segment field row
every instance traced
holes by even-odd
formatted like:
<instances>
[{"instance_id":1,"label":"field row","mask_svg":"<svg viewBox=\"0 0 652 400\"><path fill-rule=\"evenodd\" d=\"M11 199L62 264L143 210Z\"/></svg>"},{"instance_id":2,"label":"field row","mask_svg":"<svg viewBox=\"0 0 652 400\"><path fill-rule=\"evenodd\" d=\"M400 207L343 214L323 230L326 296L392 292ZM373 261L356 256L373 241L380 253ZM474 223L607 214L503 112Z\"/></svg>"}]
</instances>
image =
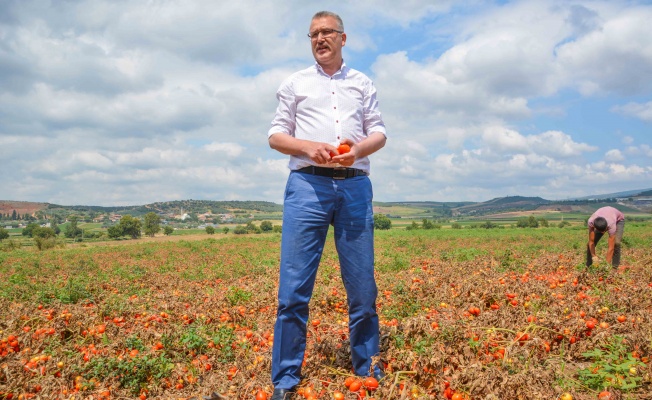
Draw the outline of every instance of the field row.
<instances>
[{"instance_id":1,"label":"field row","mask_svg":"<svg viewBox=\"0 0 652 400\"><path fill-rule=\"evenodd\" d=\"M337 254L330 239L325 249L312 302L301 388L304 397L360 399L458 399L554 399L567 392L576 399L594 399L605 390L614 398L647 399L651 390L652 323L649 316L652 305L652 229L643 223L626 226L623 265L616 271L606 264L585 268L583 262L587 236L585 230L552 228L483 230L379 231L376 235L376 261L382 351L378 361L388 374L376 390L350 390L351 375L346 297L340 277ZM258 392L272 393L269 377L278 274L279 234L268 234L211 239L67 248L39 252L29 248L0 253L0 325L0 398L198 398L217 392L229 399L253 399Z\"/></svg>"}]
</instances>

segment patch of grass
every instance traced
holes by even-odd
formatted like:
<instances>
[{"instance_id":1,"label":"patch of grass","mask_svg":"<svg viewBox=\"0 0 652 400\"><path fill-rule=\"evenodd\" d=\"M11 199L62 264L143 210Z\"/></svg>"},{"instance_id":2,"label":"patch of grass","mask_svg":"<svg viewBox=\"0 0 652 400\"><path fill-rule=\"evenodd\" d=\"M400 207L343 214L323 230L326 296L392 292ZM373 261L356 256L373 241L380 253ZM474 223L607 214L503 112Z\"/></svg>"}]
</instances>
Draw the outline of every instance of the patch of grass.
<instances>
[{"instance_id":1,"label":"patch of grass","mask_svg":"<svg viewBox=\"0 0 652 400\"><path fill-rule=\"evenodd\" d=\"M143 342L139 337L135 336L129 336L125 341L125 347L131 349L135 349L141 351L145 350L145 346Z\"/></svg>"},{"instance_id":2,"label":"patch of grass","mask_svg":"<svg viewBox=\"0 0 652 400\"><path fill-rule=\"evenodd\" d=\"M61 288L55 289L54 293L54 297L64 304L75 304L82 300L92 300L93 296L86 288L85 282L80 279L69 278L66 284Z\"/></svg>"},{"instance_id":3,"label":"patch of grass","mask_svg":"<svg viewBox=\"0 0 652 400\"><path fill-rule=\"evenodd\" d=\"M234 330L231 328L225 326L221 326L215 334L212 335L212 340L214 344L216 349L218 349L219 354L217 358L219 362L224 363L230 362L235 359L235 355L234 351L232 347L237 338Z\"/></svg>"},{"instance_id":4,"label":"patch of grass","mask_svg":"<svg viewBox=\"0 0 652 400\"><path fill-rule=\"evenodd\" d=\"M578 372L578 380L590 388L596 390L603 390L609 388L613 388L625 391L633 390L639 387L642 382L642 377L638 376L639 371L648 367L643 363L632 356L631 352L627 347L623 338L619 336L611 336L603 348L597 348L581 354L584 357L591 360L591 364L586 368L582 369Z\"/></svg>"},{"instance_id":5,"label":"patch of grass","mask_svg":"<svg viewBox=\"0 0 652 400\"><path fill-rule=\"evenodd\" d=\"M253 294L237 287L229 287L226 297L230 304L233 306L241 304L245 304L249 301Z\"/></svg>"},{"instance_id":6,"label":"patch of grass","mask_svg":"<svg viewBox=\"0 0 652 400\"><path fill-rule=\"evenodd\" d=\"M448 249L441 252L440 256L443 261L454 261L459 262L472 261L481 256L486 254L486 251L479 250L474 248L454 248L452 249Z\"/></svg>"},{"instance_id":7,"label":"patch of grass","mask_svg":"<svg viewBox=\"0 0 652 400\"><path fill-rule=\"evenodd\" d=\"M137 395L149 385L158 386L159 381L169 376L174 368L174 364L163 354L156 357L149 355L138 356L130 358L128 357L120 359L116 357L104 358L100 357L92 358L84 368L81 375L88 380L95 379L104 382L111 380L117 380L120 386L129 389L133 395Z\"/></svg>"},{"instance_id":8,"label":"patch of grass","mask_svg":"<svg viewBox=\"0 0 652 400\"><path fill-rule=\"evenodd\" d=\"M187 349L200 353L204 352L207 348L208 342L203 336L199 334L197 328L191 327L183 333L180 339L181 344Z\"/></svg>"}]
</instances>

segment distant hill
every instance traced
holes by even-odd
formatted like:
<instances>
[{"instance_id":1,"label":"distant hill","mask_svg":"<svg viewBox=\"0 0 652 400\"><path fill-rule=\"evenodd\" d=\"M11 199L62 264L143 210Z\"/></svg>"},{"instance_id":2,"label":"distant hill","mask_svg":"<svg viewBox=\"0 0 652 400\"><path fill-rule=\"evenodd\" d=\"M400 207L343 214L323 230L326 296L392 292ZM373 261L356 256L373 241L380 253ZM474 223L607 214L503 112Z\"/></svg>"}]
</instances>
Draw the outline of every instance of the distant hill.
<instances>
[{"instance_id":1,"label":"distant hill","mask_svg":"<svg viewBox=\"0 0 652 400\"><path fill-rule=\"evenodd\" d=\"M453 215L483 215L516 211L525 211L534 210L543 205L547 205L552 202L539 197L507 196L509 197L496 198L485 202L472 204L456 208L453 212Z\"/></svg>"},{"instance_id":2,"label":"distant hill","mask_svg":"<svg viewBox=\"0 0 652 400\"><path fill-rule=\"evenodd\" d=\"M652 212L652 191L638 191L621 192L615 197L599 196L584 199L564 200L553 201L544 199L540 197L532 197L512 196L497 198L484 202L465 205L452 210L453 216L472 217L486 216L495 214L535 212L551 212L580 213L589 214L601 207L611 205L626 213L647 213Z\"/></svg>"},{"instance_id":3,"label":"distant hill","mask_svg":"<svg viewBox=\"0 0 652 400\"><path fill-rule=\"evenodd\" d=\"M647 196L652 196L652 188L644 189L625 191L606 194L601 194L581 197L569 199L566 201L579 200L599 199L618 198L632 197Z\"/></svg>"},{"instance_id":4,"label":"distant hill","mask_svg":"<svg viewBox=\"0 0 652 400\"><path fill-rule=\"evenodd\" d=\"M590 213L602 206L613 205L626 212L635 212L648 213L652 212L652 189L642 189L629 191L564 200L549 200L538 197L510 196L496 198L483 202L470 202L466 201L450 202L422 201L388 202L374 202L374 212L385 214L395 217L424 218L482 217L494 214L536 212L561 212ZM59 214L68 215L73 213L90 214L102 214L106 213L129 214L138 217L152 211L161 214L204 213L223 214L229 213L262 215L281 214L283 209L281 204L264 201L228 201L194 200L190 199L154 203L143 205L109 207L76 205L68 206L39 202L0 200L0 215L11 216L14 211L21 216L25 214L38 217L38 214Z\"/></svg>"},{"instance_id":5,"label":"distant hill","mask_svg":"<svg viewBox=\"0 0 652 400\"><path fill-rule=\"evenodd\" d=\"M201 214L209 212L216 214L221 214L237 212L258 213L282 213L282 205L264 201L224 201L194 200L185 200L153 203L145 205L123 206L115 206L111 207L79 205L68 206L46 203L15 201L6 201L0 200L0 213L4 215L11 215L15 210L17 214L35 216L39 213L47 214L60 213L85 213L102 214L106 213L123 214L129 214L135 216L141 216L149 212L154 212L162 214L176 213Z\"/></svg>"},{"instance_id":6,"label":"distant hill","mask_svg":"<svg viewBox=\"0 0 652 400\"><path fill-rule=\"evenodd\" d=\"M11 215L15 211L17 214L24 215L24 214L33 215L37 212L48 208L48 203L27 202L23 201L0 200L0 214L5 215Z\"/></svg>"}]
</instances>

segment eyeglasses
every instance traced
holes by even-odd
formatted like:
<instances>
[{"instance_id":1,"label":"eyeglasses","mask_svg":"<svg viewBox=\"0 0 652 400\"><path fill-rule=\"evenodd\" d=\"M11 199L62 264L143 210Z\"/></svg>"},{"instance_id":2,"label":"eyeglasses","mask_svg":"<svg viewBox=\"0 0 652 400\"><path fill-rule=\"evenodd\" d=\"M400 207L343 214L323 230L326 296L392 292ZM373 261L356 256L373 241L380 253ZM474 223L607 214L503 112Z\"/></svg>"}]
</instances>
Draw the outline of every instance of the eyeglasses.
<instances>
[{"instance_id":1,"label":"eyeglasses","mask_svg":"<svg viewBox=\"0 0 652 400\"><path fill-rule=\"evenodd\" d=\"M321 34L323 38L331 38L336 34L341 34L344 32L339 30L331 29L325 29L318 31L306 34L312 40L317 40L320 34Z\"/></svg>"}]
</instances>

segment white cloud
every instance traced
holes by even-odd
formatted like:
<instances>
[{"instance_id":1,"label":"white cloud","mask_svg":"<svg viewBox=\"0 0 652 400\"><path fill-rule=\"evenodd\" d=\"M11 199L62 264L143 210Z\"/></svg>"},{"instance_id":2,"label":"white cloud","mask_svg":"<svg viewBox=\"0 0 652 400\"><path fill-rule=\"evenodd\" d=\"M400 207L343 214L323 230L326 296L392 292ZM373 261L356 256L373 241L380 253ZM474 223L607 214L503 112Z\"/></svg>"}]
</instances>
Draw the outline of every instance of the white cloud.
<instances>
[{"instance_id":1,"label":"white cloud","mask_svg":"<svg viewBox=\"0 0 652 400\"><path fill-rule=\"evenodd\" d=\"M652 101L645 103L637 103L631 102L627 104L620 106L616 106L612 108L612 111L625 115L637 118L643 121L652 122Z\"/></svg>"},{"instance_id":2,"label":"white cloud","mask_svg":"<svg viewBox=\"0 0 652 400\"><path fill-rule=\"evenodd\" d=\"M625 160L625 158L620 150L616 149L608 150L605 154L605 160L609 161L610 162L620 162Z\"/></svg>"},{"instance_id":3,"label":"white cloud","mask_svg":"<svg viewBox=\"0 0 652 400\"><path fill-rule=\"evenodd\" d=\"M648 23L652 17L652 9L648 6L634 6L617 9L608 9L622 7L622 3L614 2L612 7L605 2L596 3L596 7L601 7L600 22L599 28L591 30L588 34L563 44L557 48L559 64L567 76L567 85L577 86L583 94L590 95L598 92L625 95L647 93L652 87L652 43L648 38L652 37L652 26ZM589 3L588 8L593 8Z\"/></svg>"},{"instance_id":4,"label":"white cloud","mask_svg":"<svg viewBox=\"0 0 652 400\"><path fill-rule=\"evenodd\" d=\"M644 144L645 145L635 146L630 146L626 149L626 153L633 156L641 156L652 157L652 146Z\"/></svg>"},{"instance_id":5,"label":"white cloud","mask_svg":"<svg viewBox=\"0 0 652 400\"><path fill-rule=\"evenodd\" d=\"M482 137L484 141L493 152L500 153L521 153L546 155L556 157L569 157L578 156L583 153L597 150L596 146L591 146L585 143L575 143L570 136L562 132L554 131L549 131L536 135L524 136L515 131L501 127L490 127L484 133Z\"/></svg>"},{"instance_id":6,"label":"white cloud","mask_svg":"<svg viewBox=\"0 0 652 400\"><path fill-rule=\"evenodd\" d=\"M234 158L240 156L244 152L245 148L237 143L223 143L213 142L203 147L208 151L214 153L218 153L217 156L223 155L229 158Z\"/></svg>"},{"instance_id":7,"label":"white cloud","mask_svg":"<svg viewBox=\"0 0 652 400\"><path fill-rule=\"evenodd\" d=\"M305 33L316 6L297 0L281 2L247 0L226 5L204 0L153 2L114 2L99 0L52 2L28 0L5 3L0 20L0 158L3 165L12 165L12 174L0 174L1 197L68 204L123 205L190 198L282 200L288 157L270 149L265 136L276 106L275 90L289 74L313 62ZM328 2L320 7L336 9L343 16L348 37L344 53L348 64L372 76L390 137L385 148L372 156L372 177L377 200L483 200L508 194L539 195L551 198L649 186L651 143L646 129L639 126L652 121L652 103L643 101L652 95L651 6L623 1L582 1L571 3L554 1L524 0L495 3L411 0L400 3L364 1L349 3Z\"/></svg>"}]
</instances>

